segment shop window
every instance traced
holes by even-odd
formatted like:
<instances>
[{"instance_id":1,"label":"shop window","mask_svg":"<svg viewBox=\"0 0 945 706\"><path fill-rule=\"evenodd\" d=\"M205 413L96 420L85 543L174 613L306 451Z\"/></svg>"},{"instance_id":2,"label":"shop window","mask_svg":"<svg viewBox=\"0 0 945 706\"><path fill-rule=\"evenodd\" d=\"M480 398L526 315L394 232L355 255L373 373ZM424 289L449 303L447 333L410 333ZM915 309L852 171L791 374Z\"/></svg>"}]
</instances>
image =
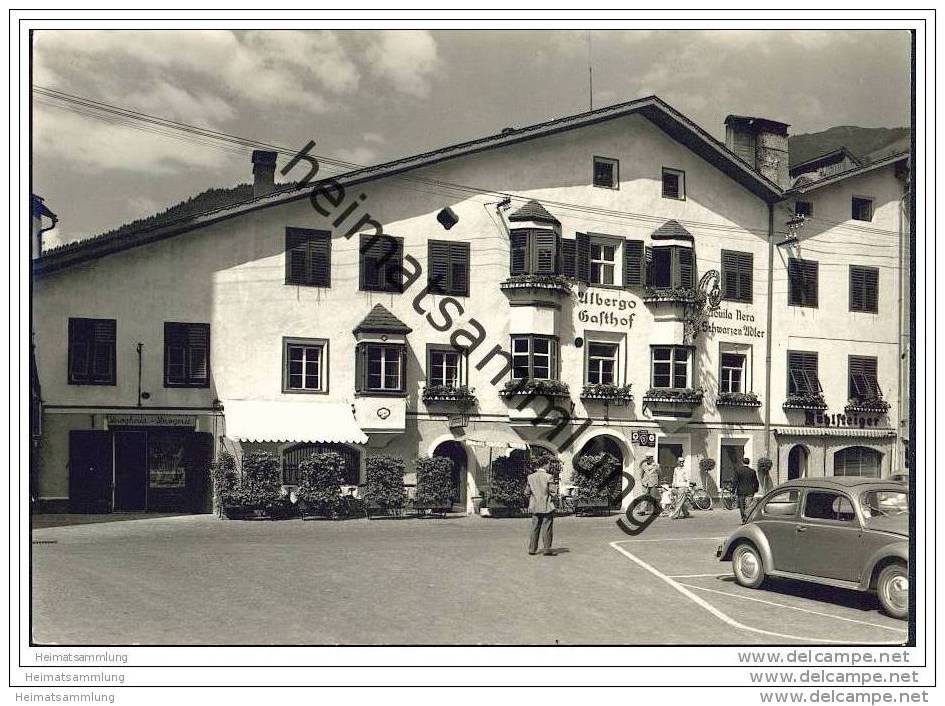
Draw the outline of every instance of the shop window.
<instances>
[{"instance_id":1,"label":"shop window","mask_svg":"<svg viewBox=\"0 0 945 706\"><path fill-rule=\"evenodd\" d=\"M360 237L360 290L365 291L374 291L400 293L403 288L403 239L386 235L364 235Z\"/></svg>"},{"instance_id":2,"label":"shop window","mask_svg":"<svg viewBox=\"0 0 945 706\"><path fill-rule=\"evenodd\" d=\"M513 335L512 340L512 379L558 380L557 363L557 339L549 336L529 335Z\"/></svg>"},{"instance_id":3,"label":"shop window","mask_svg":"<svg viewBox=\"0 0 945 706\"><path fill-rule=\"evenodd\" d=\"M388 344L365 342L357 345L356 371L357 391L386 394L397 394L405 392L406 346L401 344Z\"/></svg>"},{"instance_id":4,"label":"shop window","mask_svg":"<svg viewBox=\"0 0 945 706\"><path fill-rule=\"evenodd\" d=\"M662 194L663 198L681 200L685 200L686 196L685 185L685 172L676 169L662 168Z\"/></svg>"},{"instance_id":5,"label":"shop window","mask_svg":"<svg viewBox=\"0 0 945 706\"><path fill-rule=\"evenodd\" d=\"M429 240L428 245L428 287L430 292L436 294L445 294L457 296L468 296L470 259L470 243L449 241Z\"/></svg>"},{"instance_id":6,"label":"shop window","mask_svg":"<svg viewBox=\"0 0 945 706\"><path fill-rule=\"evenodd\" d=\"M331 235L328 231L290 227L286 229L286 267L285 280L286 284L323 287L330 287Z\"/></svg>"},{"instance_id":7,"label":"shop window","mask_svg":"<svg viewBox=\"0 0 945 706\"><path fill-rule=\"evenodd\" d=\"M788 395L818 395L823 391L818 376L818 356L816 352L788 351Z\"/></svg>"},{"instance_id":8,"label":"shop window","mask_svg":"<svg viewBox=\"0 0 945 706\"><path fill-rule=\"evenodd\" d=\"M590 242L590 283L602 285L618 285L621 273L617 263L620 257L620 242L612 239L592 236Z\"/></svg>"},{"instance_id":9,"label":"shop window","mask_svg":"<svg viewBox=\"0 0 945 706\"><path fill-rule=\"evenodd\" d=\"M731 353L721 353L720 370L720 392L725 393L740 393L745 392L745 379L746 355Z\"/></svg>"},{"instance_id":10,"label":"shop window","mask_svg":"<svg viewBox=\"0 0 945 706\"><path fill-rule=\"evenodd\" d=\"M162 488L184 488L186 484L186 462L187 440L192 435L192 431L168 430L148 431L147 436L149 487L153 489Z\"/></svg>"},{"instance_id":11,"label":"shop window","mask_svg":"<svg viewBox=\"0 0 945 706\"><path fill-rule=\"evenodd\" d=\"M210 325L206 323L187 323L165 322L165 387L209 387L210 349Z\"/></svg>"},{"instance_id":12,"label":"shop window","mask_svg":"<svg viewBox=\"0 0 945 706\"><path fill-rule=\"evenodd\" d=\"M872 313L878 313L878 290L879 272L877 268L857 266L850 266L849 301L849 311Z\"/></svg>"},{"instance_id":13,"label":"shop window","mask_svg":"<svg viewBox=\"0 0 945 706\"><path fill-rule=\"evenodd\" d=\"M748 252L738 252L726 250L721 251L721 273L723 298L730 301L750 303L752 299L753 271L753 254Z\"/></svg>"},{"instance_id":14,"label":"shop window","mask_svg":"<svg viewBox=\"0 0 945 706\"><path fill-rule=\"evenodd\" d=\"M813 203L809 201L795 201L795 215L807 218L813 217Z\"/></svg>"},{"instance_id":15,"label":"shop window","mask_svg":"<svg viewBox=\"0 0 945 706\"><path fill-rule=\"evenodd\" d=\"M675 289L679 288L690 289L694 288L695 272L694 255L692 247L678 245L670 246L655 246L651 248L651 260L647 268L647 286L660 289L665 288Z\"/></svg>"},{"instance_id":16,"label":"shop window","mask_svg":"<svg viewBox=\"0 0 945 706\"><path fill-rule=\"evenodd\" d=\"M834 455L834 476L856 476L879 477L882 457L880 452L870 448L858 446L838 450Z\"/></svg>"},{"instance_id":17,"label":"shop window","mask_svg":"<svg viewBox=\"0 0 945 706\"><path fill-rule=\"evenodd\" d=\"M110 319L70 318L68 324L68 383L75 385L116 385L116 320Z\"/></svg>"},{"instance_id":18,"label":"shop window","mask_svg":"<svg viewBox=\"0 0 945 706\"><path fill-rule=\"evenodd\" d=\"M877 377L877 357L849 356L848 395L850 400L864 401L880 399L882 396Z\"/></svg>"},{"instance_id":19,"label":"shop window","mask_svg":"<svg viewBox=\"0 0 945 706\"><path fill-rule=\"evenodd\" d=\"M462 385L462 357L459 352L451 348L430 347L428 351L427 372L427 384L455 388Z\"/></svg>"},{"instance_id":20,"label":"shop window","mask_svg":"<svg viewBox=\"0 0 945 706\"><path fill-rule=\"evenodd\" d=\"M344 463L344 483L348 485L358 485L360 481L360 451L348 445L339 443L301 443L284 448L282 452L282 461L283 483L287 485L299 485L299 463L315 454L327 453L331 452L339 454L342 458Z\"/></svg>"},{"instance_id":21,"label":"shop window","mask_svg":"<svg viewBox=\"0 0 945 706\"><path fill-rule=\"evenodd\" d=\"M601 157L594 157L593 164L593 186L616 189L619 184L619 164L618 160Z\"/></svg>"},{"instance_id":22,"label":"shop window","mask_svg":"<svg viewBox=\"0 0 945 706\"><path fill-rule=\"evenodd\" d=\"M651 387L658 388L685 389L690 387L690 367L691 349L683 346L652 346L651 351Z\"/></svg>"},{"instance_id":23,"label":"shop window","mask_svg":"<svg viewBox=\"0 0 945 706\"><path fill-rule=\"evenodd\" d=\"M328 372L327 368L328 360L328 342L322 339L304 339L286 338L282 340L284 345L283 358L283 392L300 392L323 393L328 391Z\"/></svg>"},{"instance_id":24,"label":"shop window","mask_svg":"<svg viewBox=\"0 0 945 706\"><path fill-rule=\"evenodd\" d=\"M816 308L818 304L818 265L817 261L789 258L788 263L789 297L789 306L811 307Z\"/></svg>"},{"instance_id":25,"label":"shop window","mask_svg":"<svg viewBox=\"0 0 945 706\"><path fill-rule=\"evenodd\" d=\"M868 198L853 196L851 203L851 216L853 220L871 222L873 213L873 200Z\"/></svg>"},{"instance_id":26,"label":"shop window","mask_svg":"<svg viewBox=\"0 0 945 706\"><path fill-rule=\"evenodd\" d=\"M587 371L586 382L590 384L603 384L618 385L618 358L619 344L610 342L587 342Z\"/></svg>"}]
</instances>

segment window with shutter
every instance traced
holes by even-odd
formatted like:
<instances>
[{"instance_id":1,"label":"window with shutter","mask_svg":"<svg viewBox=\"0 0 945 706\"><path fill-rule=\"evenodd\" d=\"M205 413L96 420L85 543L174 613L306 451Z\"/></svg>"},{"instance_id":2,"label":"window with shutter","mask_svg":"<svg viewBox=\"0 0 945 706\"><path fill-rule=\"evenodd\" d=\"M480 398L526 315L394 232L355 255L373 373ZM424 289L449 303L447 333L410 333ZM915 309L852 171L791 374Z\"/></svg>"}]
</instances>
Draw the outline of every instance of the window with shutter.
<instances>
[{"instance_id":1,"label":"window with shutter","mask_svg":"<svg viewBox=\"0 0 945 706\"><path fill-rule=\"evenodd\" d=\"M678 261L679 280L678 286L684 288L693 288L695 285L694 278L695 280L694 256L691 248L679 246L674 246Z\"/></svg>"},{"instance_id":2,"label":"window with shutter","mask_svg":"<svg viewBox=\"0 0 945 706\"><path fill-rule=\"evenodd\" d=\"M561 239L561 246L560 260L561 266L561 274L572 278L576 278L576 241L569 239Z\"/></svg>"},{"instance_id":3,"label":"window with shutter","mask_svg":"<svg viewBox=\"0 0 945 706\"><path fill-rule=\"evenodd\" d=\"M880 399L882 396L877 377L877 358L864 356L849 356L848 398L862 401Z\"/></svg>"},{"instance_id":4,"label":"window with shutter","mask_svg":"<svg viewBox=\"0 0 945 706\"><path fill-rule=\"evenodd\" d=\"M872 219L873 203L872 199L860 197L853 197L851 204L851 217L855 220L870 222Z\"/></svg>"},{"instance_id":5,"label":"window with shutter","mask_svg":"<svg viewBox=\"0 0 945 706\"><path fill-rule=\"evenodd\" d=\"M327 231L288 227L286 231L286 284L326 287L330 286L330 264L331 234Z\"/></svg>"},{"instance_id":6,"label":"window with shutter","mask_svg":"<svg viewBox=\"0 0 945 706\"><path fill-rule=\"evenodd\" d=\"M850 266L850 311L870 313L878 313L878 292L879 270L876 268L856 266Z\"/></svg>"},{"instance_id":7,"label":"window with shutter","mask_svg":"<svg viewBox=\"0 0 945 706\"><path fill-rule=\"evenodd\" d=\"M819 380L818 371L818 357L817 352L788 351L788 394L807 395L818 395L822 390Z\"/></svg>"},{"instance_id":8,"label":"window with shutter","mask_svg":"<svg viewBox=\"0 0 945 706\"><path fill-rule=\"evenodd\" d=\"M469 243L429 240L428 245L428 278L429 292L462 296L468 296L469 266Z\"/></svg>"},{"instance_id":9,"label":"window with shutter","mask_svg":"<svg viewBox=\"0 0 945 706\"><path fill-rule=\"evenodd\" d=\"M749 253L723 250L721 256L721 270L723 298L730 301L751 302L752 296L753 254Z\"/></svg>"},{"instance_id":10,"label":"window with shutter","mask_svg":"<svg viewBox=\"0 0 945 706\"><path fill-rule=\"evenodd\" d=\"M814 261L795 258L789 258L788 262L789 298L788 304L792 306L811 307L816 308L818 304L818 263Z\"/></svg>"},{"instance_id":11,"label":"window with shutter","mask_svg":"<svg viewBox=\"0 0 945 706\"><path fill-rule=\"evenodd\" d=\"M647 285L656 288L693 288L695 281L695 270L694 253L691 247L675 245L669 246L656 246L652 248L652 261L648 263L647 274Z\"/></svg>"},{"instance_id":12,"label":"window with shutter","mask_svg":"<svg viewBox=\"0 0 945 706\"><path fill-rule=\"evenodd\" d=\"M557 273L557 235L552 231L533 231L535 259L533 265L533 272L540 274L553 274Z\"/></svg>"},{"instance_id":13,"label":"window with shutter","mask_svg":"<svg viewBox=\"0 0 945 706\"><path fill-rule=\"evenodd\" d=\"M116 385L116 319L107 319L69 318L68 365L68 384L85 385Z\"/></svg>"},{"instance_id":14,"label":"window with shutter","mask_svg":"<svg viewBox=\"0 0 945 706\"><path fill-rule=\"evenodd\" d=\"M362 235L360 250L360 289L364 291L401 292L403 285L403 269L402 265L403 253L403 239L386 235Z\"/></svg>"},{"instance_id":15,"label":"window with shutter","mask_svg":"<svg viewBox=\"0 0 945 706\"><path fill-rule=\"evenodd\" d=\"M356 363L358 382L356 388L358 392L387 394L402 393L405 389L406 346L402 344L384 344L369 342L358 344L356 350Z\"/></svg>"},{"instance_id":16,"label":"window with shutter","mask_svg":"<svg viewBox=\"0 0 945 706\"><path fill-rule=\"evenodd\" d=\"M685 200L685 173L679 170L663 168L662 173L662 197L679 200Z\"/></svg>"},{"instance_id":17,"label":"window with shutter","mask_svg":"<svg viewBox=\"0 0 945 706\"><path fill-rule=\"evenodd\" d=\"M590 283L590 235L586 233L576 233L576 262L575 266L576 272L576 278L580 281L586 283Z\"/></svg>"},{"instance_id":18,"label":"window with shutter","mask_svg":"<svg viewBox=\"0 0 945 706\"><path fill-rule=\"evenodd\" d=\"M203 323L187 323L165 322L165 387L209 387L210 373L210 325Z\"/></svg>"},{"instance_id":19,"label":"window with shutter","mask_svg":"<svg viewBox=\"0 0 945 706\"><path fill-rule=\"evenodd\" d=\"M529 232L524 230L511 231L510 238L510 275L525 274L528 261Z\"/></svg>"},{"instance_id":20,"label":"window with shutter","mask_svg":"<svg viewBox=\"0 0 945 706\"><path fill-rule=\"evenodd\" d=\"M639 240L625 240L623 246L624 254L623 261L624 270L623 275L623 287L638 287L644 285L645 260L645 253L644 242Z\"/></svg>"}]
</instances>

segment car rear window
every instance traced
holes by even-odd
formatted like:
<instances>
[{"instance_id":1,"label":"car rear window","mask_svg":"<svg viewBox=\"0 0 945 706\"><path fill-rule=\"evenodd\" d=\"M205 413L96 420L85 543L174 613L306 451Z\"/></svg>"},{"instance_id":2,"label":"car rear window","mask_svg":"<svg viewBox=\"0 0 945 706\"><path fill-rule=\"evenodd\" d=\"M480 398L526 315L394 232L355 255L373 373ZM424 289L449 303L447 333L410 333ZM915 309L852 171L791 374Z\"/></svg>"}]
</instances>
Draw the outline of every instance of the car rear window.
<instances>
[{"instance_id":1,"label":"car rear window","mask_svg":"<svg viewBox=\"0 0 945 706\"><path fill-rule=\"evenodd\" d=\"M849 498L841 494L827 491L807 491L804 509L804 517L811 519L820 519L837 521L850 522L856 519L855 511Z\"/></svg>"},{"instance_id":2,"label":"car rear window","mask_svg":"<svg viewBox=\"0 0 945 706\"><path fill-rule=\"evenodd\" d=\"M799 496L799 491L795 490L789 490L777 494L771 497L764 505L762 511L763 514L770 517L787 517L796 515L797 511Z\"/></svg>"}]
</instances>

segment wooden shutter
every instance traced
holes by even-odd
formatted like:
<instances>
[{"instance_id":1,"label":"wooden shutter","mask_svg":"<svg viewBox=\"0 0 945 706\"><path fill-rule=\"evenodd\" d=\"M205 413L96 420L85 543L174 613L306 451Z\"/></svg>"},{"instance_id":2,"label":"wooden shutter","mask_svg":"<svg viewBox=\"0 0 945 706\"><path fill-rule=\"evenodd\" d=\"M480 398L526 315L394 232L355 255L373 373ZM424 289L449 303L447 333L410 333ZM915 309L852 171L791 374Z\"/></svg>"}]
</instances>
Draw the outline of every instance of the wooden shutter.
<instances>
[{"instance_id":1,"label":"wooden shutter","mask_svg":"<svg viewBox=\"0 0 945 706\"><path fill-rule=\"evenodd\" d=\"M863 399L870 399L880 397L877 375L877 357L851 356L849 362L848 396L852 399L858 398Z\"/></svg>"},{"instance_id":2,"label":"wooden shutter","mask_svg":"<svg viewBox=\"0 0 945 706\"><path fill-rule=\"evenodd\" d=\"M644 276L646 287L653 287L654 271L653 265L654 259L654 250L652 246L645 246L644 251Z\"/></svg>"},{"instance_id":3,"label":"wooden shutter","mask_svg":"<svg viewBox=\"0 0 945 706\"><path fill-rule=\"evenodd\" d=\"M361 289L378 291L401 292L403 284L402 260L403 256L403 239L385 235L362 235L360 253L360 279Z\"/></svg>"},{"instance_id":4,"label":"wooden shutter","mask_svg":"<svg viewBox=\"0 0 945 706\"><path fill-rule=\"evenodd\" d=\"M310 286L330 286L330 233L326 231L290 227L286 229L286 283Z\"/></svg>"},{"instance_id":5,"label":"wooden shutter","mask_svg":"<svg viewBox=\"0 0 945 706\"><path fill-rule=\"evenodd\" d=\"M818 353L810 352L788 351L788 368L789 382L792 378L792 373L801 373L793 377L796 381L793 391L789 383L789 392L816 394L820 392L820 385L818 375Z\"/></svg>"},{"instance_id":6,"label":"wooden shutter","mask_svg":"<svg viewBox=\"0 0 945 706\"><path fill-rule=\"evenodd\" d=\"M116 332L116 321L112 319L77 319L69 319L69 349L68 353L69 381L74 384L115 384Z\"/></svg>"},{"instance_id":7,"label":"wooden shutter","mask_svg":"<svg viewBox=\"0 0 945 706\"><path fill-rule=\"evenodd\" d=\"M450 283L449 293L460 296L468 296L469 290L470 248L469 243L461 242L449 243L449 261L450 273L449 277Z\"/></svg>"},{"instance_id":8,"label":"wooden shutter","mask_svg":"<svg viewBox=\"0 0 945 706\"><path fill-rule=\"evenodd\" d=\"M576 241L571 239L562 239L561 244L561 253L560 257L561 265L561 273L566 276L576 278Z\"/></svg>"},{"instance_id":9,"label":"wooden shutter","mask_svg":"<svg viewBox=\"0 0 945 706\"><path fill-rule=\"evenodd\" d=\"M625 240L624 245L623 270L623 283L624 287L636 287L644 285L645 262L645 253L644 242L639 240Z\"/></svg>"},{"instance_id":10,"label":"wooden shutter","mask_svg":"<svg viewBox=\"0 0 945 706\"><path fill-rule=\"evenodd\" d=\"M850 266L850 311L878 312L878 270L873 268Z\"/></svg>"},{"instance_id":11,"label":"wooden shutter","mask_svg":"<svg viewBox=\"0 0 945 706\"><path fill-rule=\"evenodd\" d=\"M310 254L310 281L313 286L329 287L331 283L331 241L330 234L324 232L317 235L309 244Z\"/></svg>"},{"instance_id":12,"label":"wooden shutter","mask_svg":"<svg viewBox=\"0 0 945 706\"><path fill-rule=\"evenodd\" d=\"M789 305L799 306L818 307L818 263L814 261L790 258L788 262L789 294Z\"/></svg>"},{"instance_id":13,"label":"wooden shutter","mask_svg":"<svg viewBox=\"0 0 945 706\"><path fill-rule=\"evenodd\" d=\"M450 242L431 240L428 243L428 279L429 291L435 293L444 293L450 290Z\"/></svg>"},{"instance_id":14,"label":"wooden shutter","mask_svg":"<svg viewBox=\"0 0 945 706\"><path fill-rule=\"evenodd\" d=\"M355 392L361 392L366 389L367 363L367 343L360 343L356 345L355 354L356 354L355 367Z\"/></svg>"},{"instance_id":15,"label":"wooden shutter","mask_svg":"<svg viewBox=\"0 0 945 706\"><path fill-rule=\"evenodd\" d=\"M723 297L728 300L748 302L752 301L753 271L753 254L741 252L723 250L721 256Z\"/></svg>"},{"instance_id":16,"label":"wooden shutter","mask_svg":"<svg viewBox=\"0 0 945 706\"><path fill-rule=\"evenodd\" d=\"M556 261L557 249L557 237L554 231L533 231L535 253L534 272L542 274L553 274L557 272L557 265Z\"/></svg>"},{"instance_id":17,"label":"wooden shutter","mask_svg":"<svg viewBox=\"0 0 945 706\"><path fill-rule=\"evenodd\" d=\"M681 246L675 246L676 254L678 261L678 286L684 288L694 288L695 284L694 282L695 266L693 249Z\"/></svg>"},{"instance_id":18,"label":"wooden shutter","mask_svg":"<svg viewBox=\"0 0 945 706\"><path fill-rule=\"evenodd\" d=\"M580 281L586 283L590 283L590 235L586 233L576 233L576 263L575 267L576 273L576 278Z\"/></svg>"},{"instance_id":19,"label":"wooden shutter","mask_svg":"<svg viewBox=\"0 0 945 706\"><path fill-rule=\"evenodd\" d=\"M398 346L399 352L398 351L400 362L400 377L398 390L402 392L406 391L407 363L407 349L405 345Z\"/></svg>"},{"instance_id":20,"label":"wooden shutter","mask_svg":"<svg viewBox=\"0 0 945 706\"><path fill-rule=\"evenodd\" d=\"M524 274L526 272L528 247L529 241L529 232L525 230L516 230L510 232L510 275Z\"/></svg>"}]
</instances>

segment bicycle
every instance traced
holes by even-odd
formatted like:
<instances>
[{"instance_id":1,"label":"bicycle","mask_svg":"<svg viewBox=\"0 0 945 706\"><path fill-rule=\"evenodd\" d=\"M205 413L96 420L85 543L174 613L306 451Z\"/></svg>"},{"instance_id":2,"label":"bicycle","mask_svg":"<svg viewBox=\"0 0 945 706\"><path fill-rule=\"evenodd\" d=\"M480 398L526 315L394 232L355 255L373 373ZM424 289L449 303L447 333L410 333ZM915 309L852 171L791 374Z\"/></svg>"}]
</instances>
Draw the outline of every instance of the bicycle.
<instances>
[{"instance_id":1,"label":"bicycle","mask_svg":"<svg viewBox=\"0 0 945 706\"><path fill-rule=\"evenodd\" d=\"M721 485L719 497L722 506L727 510L733 510L737 505L737 501L731 482L726 482Z\"/></svg>"},{"instance_id":2,"label":"bicycle","mask_svg":"<svg viewBox=\"0 0 945 706\"><path fill-rule=\"evenodd\" d=\"M690 487L686 494L686 499L696 508L704 511L712 509L713 502L711 497L703 487L696 487L695 483L690 482Z\"/></svg>"}]
</instances>

